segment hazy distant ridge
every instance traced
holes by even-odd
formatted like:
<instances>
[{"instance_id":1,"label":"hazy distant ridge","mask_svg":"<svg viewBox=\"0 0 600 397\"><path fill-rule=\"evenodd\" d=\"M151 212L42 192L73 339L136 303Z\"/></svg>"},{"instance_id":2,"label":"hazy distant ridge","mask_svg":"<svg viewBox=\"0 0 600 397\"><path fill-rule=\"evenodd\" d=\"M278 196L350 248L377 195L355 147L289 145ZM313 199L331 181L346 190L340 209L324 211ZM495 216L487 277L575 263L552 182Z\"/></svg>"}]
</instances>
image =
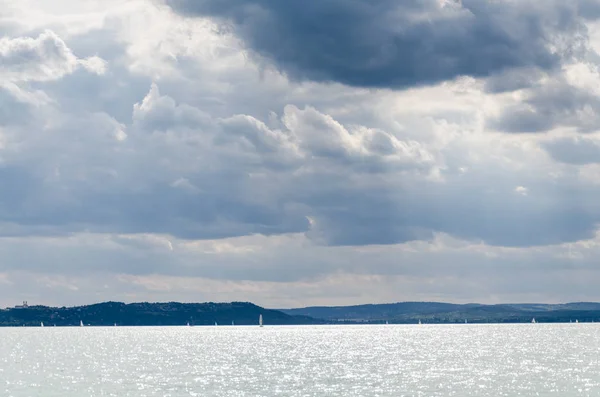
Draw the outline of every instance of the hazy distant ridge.
<instances>
[{"instance_id":1,"label":"hazy distant ridge","mask_svg":"<svg viewBox=\"0 0 600 397\"><path fill-rule=\"evenodd\" d=\"M409 323L423 321L440 323L471 322L526 322L535 317L537 321L555 322L584 321L600 321L600 303L588 302L579 302L560 304L498 304L494 305L472 304L457 304L434 302L401 302L386 304L372 304L349 306L320 306L292 309L279 309L285 313L291 315L302 315L330 321L361 322L381 322L385 321L401 323Z\"/></svg>"}]
</instances>

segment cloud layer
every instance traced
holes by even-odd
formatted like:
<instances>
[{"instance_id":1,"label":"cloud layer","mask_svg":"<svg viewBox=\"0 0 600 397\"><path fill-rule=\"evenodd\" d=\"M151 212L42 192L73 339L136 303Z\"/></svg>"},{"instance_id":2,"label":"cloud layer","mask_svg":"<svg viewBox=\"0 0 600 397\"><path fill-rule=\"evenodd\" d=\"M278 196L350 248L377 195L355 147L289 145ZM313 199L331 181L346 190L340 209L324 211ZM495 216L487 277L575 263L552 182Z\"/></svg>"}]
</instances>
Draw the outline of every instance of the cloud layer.
<instances>
[{"instance_id":1,"label":"cloud layer","mask_svg":"<svg viewBox=\"0 0 600 397\"><path fill-rule=\"evenodd\" d=\"M60 0L54 8L39 0L10 1L9 11L0 11L0 285L0 305L21 301L70 304L107 300L251 300L274 307L318 304L431 299L452 301L595 300L598 276L594 266L600 210L600 151L597 53L600 43L596 1L405 1L245 1L149 1Z\"/></svg>"},{"instance_id":2,"label":"cloud layer","mask_svg":"<svg viewBox=\"0 0 600 397\"><path fill-rule=\"evenodd\" d=\"M500 1L454 0L367 1L312 0L300 2L284 2L269 0L252 0L241 3L233 0L168 0L168 4L183 15L198 15L218 18L237 35L251 50L273 62L293 79L320 81L334 81L354 86L396 88L435 83L461 76L488 77L508 69L534 67L547 71L559 68L564 60L585 51L586 26L578 11L582 8L591 16L595 2L585 1L564 2L560 1Z\"/></svg>"}]
</instances>

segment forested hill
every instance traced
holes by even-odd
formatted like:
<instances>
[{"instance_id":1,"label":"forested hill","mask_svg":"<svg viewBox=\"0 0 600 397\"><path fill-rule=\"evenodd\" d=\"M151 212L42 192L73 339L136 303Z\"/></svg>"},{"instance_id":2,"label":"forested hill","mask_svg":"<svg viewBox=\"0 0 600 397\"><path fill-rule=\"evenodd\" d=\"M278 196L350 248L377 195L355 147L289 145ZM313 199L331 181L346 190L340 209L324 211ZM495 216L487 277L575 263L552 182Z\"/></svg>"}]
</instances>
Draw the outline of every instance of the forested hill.
<instances>
[{"instance_id":1,"label":"forested hill","mask_svg":"<svg viewBox=\"0 0 600 397\"><path fill-rule=\"evenodd\" d=\"M136 303L128 304L117 302L106 302L92 305L73 307L63 307L31 306L24 308L8 308L0 311L0 326L39 326L42 321L47 326L74 326L79 325L81 320L85 325L99 326L116 325L127 326L179 325L212 325L229 325L233 322L237 325L258 325L258 316L262 314L265 325L317 324L326 322L301 315L289 315L277 310L266 309L250 303L241 302L223 303Z\"/></svg>"},{"instance_id":2,"label":"forested hill","mask_svg":"<svg viewBox=\"0 0 600 397\"><path fill-rule=\"evenodd\" d=\"M379 323L387 321L391 323L415 323L419 321L431 323L462 323L466 320L471 323L529 322L534 318L539 322L568 322L572 321L587 322L600 322L600 303L586 302L581 302L561 304L500 304L494 305L472 304L456 304L433 302L402 302L399 303L328 307L324 306L293 309L279 309L283 312L292 315L302 315L334 322L354 322Z\"/></svg>"},{"instance_id":3,"label":"forested hill","mask_svg":"<svg viewBox=\"0 0 600 397\"><path fill-rule=\"evenodd\" d=\"M262 314L265 325L293 325L316 324L357 323L381 324L386 322L403 324L426 323L462 323L466 320L470 323L508 323L531 322L533 317L538 322L600 322L600 303L534 304L500 304L496 305L439 303L435 302L411 302L330 307L311 307L295 309L266 309L248 302L216 303L134 303L106 302L92 305L73 307L63 307L31 306L24 308L8 308L0 311L0 326L39 326L42 322L47 326L78 326L81 320L85 325L98 326L110 326L116 324L122 326L158 326L163 325L182 326L187 324L194 325L237 325L258 325L258 317Z\"/></svg>"}]
</instances>

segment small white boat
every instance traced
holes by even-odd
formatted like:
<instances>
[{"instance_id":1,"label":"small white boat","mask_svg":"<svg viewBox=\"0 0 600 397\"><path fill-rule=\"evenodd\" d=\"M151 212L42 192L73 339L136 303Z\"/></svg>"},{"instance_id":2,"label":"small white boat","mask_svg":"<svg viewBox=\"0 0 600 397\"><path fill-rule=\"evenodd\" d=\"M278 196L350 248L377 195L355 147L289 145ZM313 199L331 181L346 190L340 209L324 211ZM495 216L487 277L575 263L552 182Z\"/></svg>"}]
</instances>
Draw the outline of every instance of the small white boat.
<instances>
[{"instance_id":1,"label":"small white boat","mask_svg":"<svg viewBox=\"0 0 600 397\"><path fill-rule=\"evenodd\" d=\"M422 324L420 319L418 322L419 326L420 325Z\"/></svg>"},{"instance_id":2,"label":"small white boat","mask_svg":"<svg viewBox=\"0 0 600 397\"><path fill-rule=\"evenodd\" d=\"M42 321L40 325L42 327L44 327L44 323Z\"/></svg>"},{"instance_id":3,"label":"small white boat","mask_svg":"<svg viewBox=\"0 0 600 397\"><path fill-rule=\"evenodd\" d=\"M80 327L83 327L84 325L85 324L81 321L83 320L80 320Z\"/></svg>"},{"instance_id":4,"label":"small white boat","mask_svg":"<svg viewBox=\"0 0 600 397\"><path fill-rule=\"evenodd\" d=\"M536 323L536 322L535 318L532 318L531 323Z\"/></svg>"},{"instance_id":5,"label":"small white boat","mask_svg":"<svg viewBox=\"0 0 600 397\"><path fill-rule=\"evenodd\" d=\"M188 328L190 325L190 323L188 321L187 324Z\"/></svg>"},{"instance_id":6,"label":"small white boat","mask_svg":"<svg viewBox=\"0 0 600 397\"><path fill-rule=\"evenodd\" d=\"M389 325L389 323L386 319L386 323L384 324Z\"/></svg>"},{"instance_id":7,"label":"small white boat","mask_svg":"<svg viewBox=\"0 0 600 397\"><path fill-rule=\"evenodd\" d=\"M214 325L217 326L218 326L217 322L216 321Z\"/></svg>"},{"instance_id":8,"label":"small white boat","mask_svg":"<svg viewBox=\"0 0 600 397\"><path fill-rule=\"evenodd\" d=\"M263 327L263 317L261 313L259 316L259 326L262 327Z\"/></svg>"}]
</instances>

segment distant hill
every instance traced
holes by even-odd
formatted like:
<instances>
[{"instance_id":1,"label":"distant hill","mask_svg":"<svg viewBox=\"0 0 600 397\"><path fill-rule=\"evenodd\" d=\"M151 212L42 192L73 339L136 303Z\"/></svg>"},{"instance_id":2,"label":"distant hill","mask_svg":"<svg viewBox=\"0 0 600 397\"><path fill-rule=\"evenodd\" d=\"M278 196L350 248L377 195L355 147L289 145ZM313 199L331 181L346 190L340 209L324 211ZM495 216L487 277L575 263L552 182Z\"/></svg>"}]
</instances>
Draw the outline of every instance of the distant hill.
<instances>
[{"instance_id":1,"label":"distant hill","mask_svg":"<svg viewBox=\"0 0 600 397\"><path fill-rule=\"evenodd\" d=\"M147 326L170 325L203 325L231 325L233 321L237 325L257 325L259 316L263 314L264 325L309 324L317 324L326 322L301 315L290 315L276 310L266 309L250 303L243 302L221 303L136 303L128 304L117 302L107 302L77 307L61 307L31 306L24 308L10 308L0 311L0 326L39 326L42 321L47 326L74 326L79 325L81 320L85 325L102 326L109 326L115 323L124 326Z\"/></svg>"},{"instance_id":2,"label":"distant hill","mask_svg":"<svg viewBox=\"0 0 600 397\"><path fill-rule=\"evenodd\" d=\"M514 323L531 322L533 317L539 322L567 322L576 320L583 322L600 321L600 303L580 302L561 304L500 304L494 305L470 304L456 304L433 302L409 302L330 307L323 306L294 309L266 309L248 302L216 303L179 303L175 302L161 303L137 303L106 302L91 305L75 307L65 307L29 306L25 308L10 308L0 311L0 326L39 326L42 321L47 326L78 326L81 320L85 325L100 326L109 326L115 324L122 326L137 326L186 325L189 321L190 325L231 325L232 321L237 325L258 325L258 318L262 313L265 325L277 325L383 323L413 324L420 321L424 323L462 323L466 320L470 323Z\"/></svg>"},{"instance_id":3,"label":"distant hill","mask_svg":"<svg viewBox=\"0 0 600 397\"><path fill-rule=\"evenodd\" d=\"M478 323L529 322L534 318L540 322L567 322L576 320L589 322L594 321L600 321L600 303L586 302L580 302L561 304L500 304L494 305L472 304L454 304L434 302L403 302L399 303L357 305L353 306L336 306L332 307L320 306L292 309L279 309L285 313L291 315L303 315L332 322L361 323L381 323L387 321L391 323L415 323L419 321L431 323L462 323L466 320L471 323Z\"/></svg>"}]
</instances>

